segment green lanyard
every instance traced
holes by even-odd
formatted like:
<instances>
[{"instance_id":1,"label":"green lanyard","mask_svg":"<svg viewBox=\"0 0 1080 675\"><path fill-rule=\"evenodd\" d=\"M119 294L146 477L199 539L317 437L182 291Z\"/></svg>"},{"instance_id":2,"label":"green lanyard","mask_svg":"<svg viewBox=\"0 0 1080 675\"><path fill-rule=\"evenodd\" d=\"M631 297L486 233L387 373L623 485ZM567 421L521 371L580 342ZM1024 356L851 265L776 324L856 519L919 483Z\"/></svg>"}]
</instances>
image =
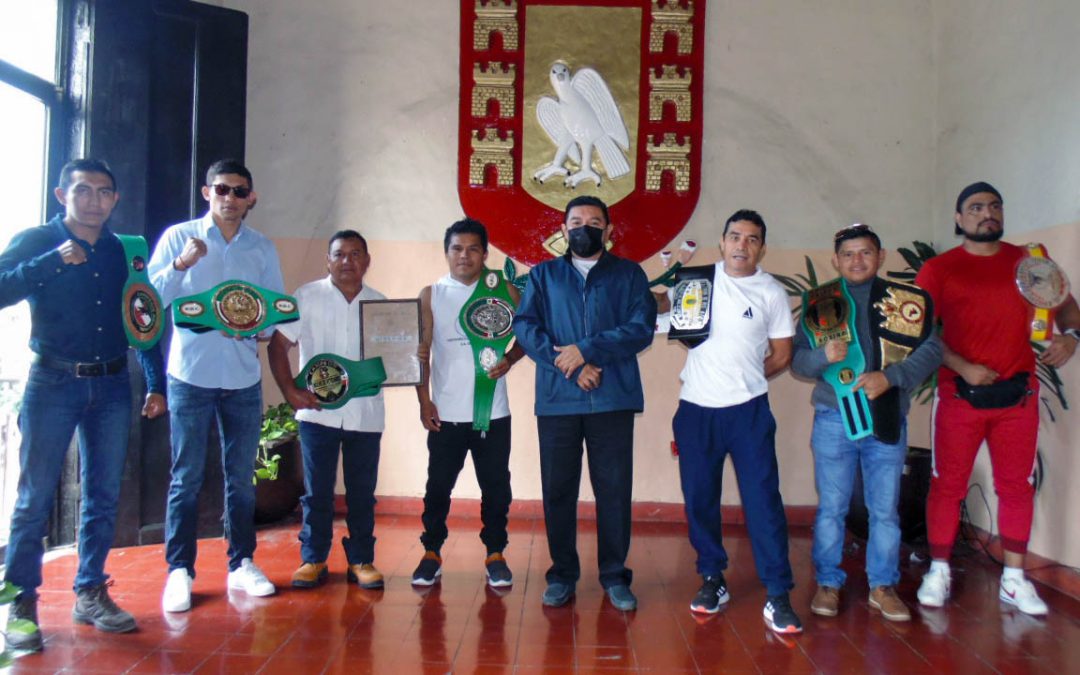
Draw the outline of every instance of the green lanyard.
<instances>
[{"instance_id":1,"label":"green lanyard","mask_svg":"<svg viewBox=\"0 0 1080 675\"><path fill-rule=\"evenodd\" d=\"M146 241L142 236L128 235L116 235L122 245L127 263L127 276L122 295L122 311L124 327L130 345L136 349L147 350L156 345L161 336L164 323L161 298L150 282L147 270L148 246Z\"/></svg>"}]
</instances>

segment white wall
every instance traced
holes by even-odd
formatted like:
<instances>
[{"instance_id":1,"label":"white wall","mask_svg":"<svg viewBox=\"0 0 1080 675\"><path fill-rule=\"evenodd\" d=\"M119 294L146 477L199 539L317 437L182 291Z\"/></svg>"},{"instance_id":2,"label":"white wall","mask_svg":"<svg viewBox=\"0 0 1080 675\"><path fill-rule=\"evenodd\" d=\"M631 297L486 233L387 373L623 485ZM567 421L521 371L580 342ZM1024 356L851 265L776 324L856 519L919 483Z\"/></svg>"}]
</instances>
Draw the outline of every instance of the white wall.
<instances>
[{"instance_id":1,"label":"white wall","mask_svg":"<svg viewBox=\"0 0 1080 675\"><path fill-rule=\"evenodd\" d=\"M758 207L770 222L768 267L786 273L796 272L805 252L822 261L833 230L858 219L871 223L882 233L888 249L922 238L950 247L952 201L957 191L971 180L988 179L1005 192L1009 233L1020 240L1031 232L1072 253L1069 272L1078 280L1076 233L1080 169L1074 158L1080 139L1074 111L1080 110L1080 48L1071 34L1080 22L1080 4L1063 0L1028 2L969 0L867 3L852 0L743 2L711 0L708 11L703 191L696 213L682 236L710 245L718 239L717 225L738 206ZM458 2L378 3L363 1L224 0L251 16L248 153L262 197L254 222L288 249L286 276L297 283L319 275L318 254L327 235L342 226L358 227L370 236L379 261L373 278L405 295L442 273L437 236L461 211L456 195ZM664 451L679 355L660 342L645 356L648 409L640 421L636 499L679 501L673 466ZM1033 549L1076 565L1080 552L1063 544L1060 513L1076 512L1071 484L1080 471L1065 448L1078 425L1071 410L1044 437L1056 469L1040 497ZM784 376L773 384L785 498L791 503L815 503L810 479L808 387ZM422 444L407 391L391 394L390 445L380 475L380 493L415 495L422 493ZM515 494L525 499L539 496L531 434L528 370L513 374L516 426ZM464 475L459 494L477 496L475 481ZM1080 379L1075 362L1062 372L1067 381ZM1070 382L1075 408L1080 396Z\"/></svg>"},{"instance_id":2,"label":"white wall","mask_svg":"<svg viewBox=\"0 0 1080 675\"><path fill-rule=\"evenodd\" d=\"M935 237L940 249L954 245L951 216L957 192L970 182L988 180L1003 193L1007 238L1015 242L1040 241L1047 244L1052 257L1062 264L1077 289L1080 277L1080 164L1077 160L1080 137L1077 113L1080 108L1080 45L1074 33L1080 22L1080 3L1068 0L1044 0L1037 2L956 0L935 3L935 42L939 56L935 186ZM1054 405L1055 423L1044 412L1039 444L1046 472L1046 480L1037 497L1031 550L1071 566L1080 565L1080 539L1075 517L1080 511L1080 460L1076 459L1080 429L1080 358L1074 358L1060 373L1067 386L1068 412ZM991 512L997 513L988 456L982 452L972 478L987 494ZM991 528L981 501L974 498L968 505L980 526Z\"/></svg>"}]
</instances>

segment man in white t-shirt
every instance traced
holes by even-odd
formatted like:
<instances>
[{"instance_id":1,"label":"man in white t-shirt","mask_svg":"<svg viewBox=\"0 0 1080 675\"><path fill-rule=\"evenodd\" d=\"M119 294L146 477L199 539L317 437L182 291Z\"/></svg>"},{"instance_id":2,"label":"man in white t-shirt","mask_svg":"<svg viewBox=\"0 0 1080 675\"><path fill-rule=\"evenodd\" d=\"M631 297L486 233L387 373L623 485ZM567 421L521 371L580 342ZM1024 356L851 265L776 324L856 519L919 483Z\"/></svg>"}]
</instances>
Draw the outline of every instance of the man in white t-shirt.
<instances>
[{"instance_id":1,"label":"man in white t-shirt","mask_svg":"<svg viewBox=\"0 0 1080 675\"><path fill-rule=\"evenodd\" d=\"M272 374L285 399L296 409L303 455L306 491L302 500L303 522L300 534L302 564L291 577L294 588L310 588L322 584L328 576L327 558L332 544L334 505L338 458L340 451L346 495L348 536L341 539L348 563L347 579L366 589L383 588L383 576L374 566L374 506L381 437L384 427L384 404L381 390L373 396L357 396L338 409L322 409L316 394L295 385L287 352L298 343L301 366L318 354L332 354L355 362L361 359L360 301L385 299L384 295L363 283L371 260L365 239L355 230L342 230L331 236L327 258L328 277L301 286L295 293L300 313L299 321L278 325L267 350Z\"/></svg>"},{"instance_id":2,"label":"man in white t-shirt","mask_svg":"<svg viewBox=\"0 0 1080 675\"><path fill-rule=\"evenodd\" d=\"M448 535L446 521L450 506L451 491L470 451L481 494L481 539L486 548L485 569L488 584L494 588L511 586L514 579L502 553L508 542L507 519L512 496L510 480L511 418L504 376L525 353L517 343L488 369L488 377L497 381L491 403L489 428L485 431L474 429L475 359L472 346L459 320L463 306L473 295L484 274L489 242L484 225L467 217L451 225L444 234L444 247L449 273L420 292L422 327L420 355L426 380L417 387L421 421L428 434L429 459L422 518L424 531L420 538L426 552L412 575L413 586L431 586L439 581L442 571L441 548ZM499 276L515 306L520 301L518 290Z\"/></svg>"},{"instance_id":3,"label":"man in white t-shirt","mask_svg":"<svg viewBox=\"0 0 1080 675\"><path fill-rule=\"evenodd\" d=\"M690 350L681 377L683 387L673 424L691 543L698 554L697 569L704 582L689 606L694 613L713 614L729 599L723 574L729 562L722 542L721 495L724 459L730 454L733 462L758 575L768 592L763 614L768 627L779 633L801 633L802 626L787 597L793 583L788 554L787 524L781 498L774 440L777 427L767 400L768 378L785 370L791 361L794 328L786 293L777 281L757 266L765 253L766 224L757 212L740 209L726 221L720 246L723 261L715 266L711 304L711 331L707 339Z\"/></svg>"}]
</instances>

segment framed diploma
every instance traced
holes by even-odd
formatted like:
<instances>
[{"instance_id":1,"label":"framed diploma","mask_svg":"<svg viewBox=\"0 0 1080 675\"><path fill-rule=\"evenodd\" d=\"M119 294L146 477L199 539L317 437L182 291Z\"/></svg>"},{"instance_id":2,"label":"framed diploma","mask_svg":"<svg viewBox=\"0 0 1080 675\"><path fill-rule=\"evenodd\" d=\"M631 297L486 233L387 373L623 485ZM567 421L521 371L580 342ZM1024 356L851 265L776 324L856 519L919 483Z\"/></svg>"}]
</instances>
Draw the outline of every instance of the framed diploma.
<instances>
[{"instance_id":1,"label":"framed diploma","mask_svg":"<svg viewBox=\"0 0 1080 675\"><path fill-rule=\"evenodd\" d=\"M421 324L419 299L414 299L400 300L377 300L360 302L361 359L382 358L386 376L383 386L414 386L420 384L422 379L422 368L417 352L420 342Z\"/></svg>"}]
</instances>

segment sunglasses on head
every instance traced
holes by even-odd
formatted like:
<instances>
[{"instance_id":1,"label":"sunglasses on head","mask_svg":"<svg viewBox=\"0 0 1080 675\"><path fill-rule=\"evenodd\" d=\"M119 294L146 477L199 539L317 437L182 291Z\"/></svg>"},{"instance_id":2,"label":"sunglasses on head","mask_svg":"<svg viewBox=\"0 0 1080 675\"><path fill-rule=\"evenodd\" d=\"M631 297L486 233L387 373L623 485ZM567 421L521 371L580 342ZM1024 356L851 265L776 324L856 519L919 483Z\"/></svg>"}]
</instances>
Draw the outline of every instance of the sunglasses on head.
<instances>
[{"instance_id":1,"label":"sunglasses on head","mask_svg":"<svg viewBox=\"0 0 1080 675\"><path fill-rule=\"evenodd\" d=\"M247 198L251 192L251 188L244 186L231 186L224 184L215 184L211 186L214 193L219 196L227 196L231 191L235 197L241 199Z\"/></svg>"},{"instance_id":2,"label":"sunglasses on head","mask_svg":"<svg viewBox=\"0 0 1080 675\"><path fill-rule=\"evenodd\" d=\"M869 225L861 223L856 223L842 229L835 233L834 238L834 242L838 242L845 239L851 238L855 238L860 235L873 232L872 228Z\"/></svg>"}]
</instances>

